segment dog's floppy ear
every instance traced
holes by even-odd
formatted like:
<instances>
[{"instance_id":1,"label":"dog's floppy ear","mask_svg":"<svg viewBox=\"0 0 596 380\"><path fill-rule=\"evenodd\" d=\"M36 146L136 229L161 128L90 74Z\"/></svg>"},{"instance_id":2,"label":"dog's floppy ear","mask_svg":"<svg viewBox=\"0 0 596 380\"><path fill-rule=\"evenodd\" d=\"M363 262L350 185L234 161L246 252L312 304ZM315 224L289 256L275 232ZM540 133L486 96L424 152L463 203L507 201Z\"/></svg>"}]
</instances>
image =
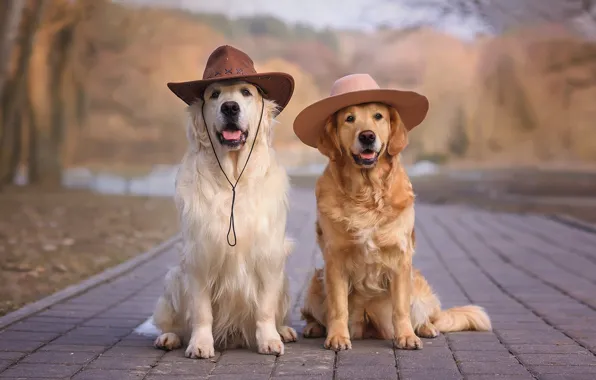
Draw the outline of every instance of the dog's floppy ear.
<instances>
[{"instance_id":1,"label":"dog's floppy ear","mask_svg":"<svg viewBox=\"0 0 596 380\"><path fill-rule=\"evenodd\" d=\"M389 141L387 150L389 155L394 156L398 155L408 144L408 139L407 130L400 117L398 113L394 108L390 108L390 122L391 128Z\"/></svg>"},{"instance_id":2,"label":"dog's floppy ear","mask_svg":"<svg viewBox=\"0 0 596 380\"><path fill-rule=\"evenodd\" d=\"M318 150L324 155L327 156L330 160L334 160L342 155L339 139L336 126L335 115L333 115L328 118L323 131L319 139L317 146Z\"/></svg>"},{"instance_id":3,"label":"dog's floppy ear","mask_svg":"<svg viewBox=\"0 0 596 380\"><path fill-rule=\"evenodd\" d=\"M199 145L205 145L209 144L208 139L206 128L203 121L202 108L203 100L198 100L188 107L187 110L189 114L186 130L187 139L190 144L191 149L198 148Z\"/></svg>"}]
</instances>

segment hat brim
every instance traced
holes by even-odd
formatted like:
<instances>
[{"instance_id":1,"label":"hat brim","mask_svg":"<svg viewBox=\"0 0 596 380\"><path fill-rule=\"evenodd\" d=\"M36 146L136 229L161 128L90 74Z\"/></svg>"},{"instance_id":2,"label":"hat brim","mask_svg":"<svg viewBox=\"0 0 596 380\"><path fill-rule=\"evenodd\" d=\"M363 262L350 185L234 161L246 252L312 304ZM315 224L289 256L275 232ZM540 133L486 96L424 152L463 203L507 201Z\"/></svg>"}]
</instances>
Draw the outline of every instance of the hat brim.
<instances>
[{"instance_id":1,"label":"hat brim","mask_svg":"<svg viewBox=\"0 0 596 380\"><path fill-rule=\"evenodd\" d=\"M405 91L389 89L371 89L351 92L329 97L312 104L299 113L294 122L293 128L295 133L303 143L312 147L316 148L320 136L323 131L328 118L339 110L349 106L367 103L383 103L396 109L408 131L421 123L426 117L429 107L429 103L427 97L412 91Z\"/></svg>"},{"instance_id":2,"label":"hat brim","mask_svg":"<svg viewBox=\"0 0 596 380\"><path fill-rule=\"evenodd\" d=\"M206 88L211 84L217 82L233 80L242 80L252 84L260 88L265 98L276 102L280 112L284 109L292 97L294 89L294 80L292 76L286 73L276 72L269 72L267 73L260 73L244 75L228 75L224 77L217 77L204 80L198 80L183 82L173 82L167 83L168 88L177 96L187 104L191 105L201 98Z\"/></svg>"}]
</instances>

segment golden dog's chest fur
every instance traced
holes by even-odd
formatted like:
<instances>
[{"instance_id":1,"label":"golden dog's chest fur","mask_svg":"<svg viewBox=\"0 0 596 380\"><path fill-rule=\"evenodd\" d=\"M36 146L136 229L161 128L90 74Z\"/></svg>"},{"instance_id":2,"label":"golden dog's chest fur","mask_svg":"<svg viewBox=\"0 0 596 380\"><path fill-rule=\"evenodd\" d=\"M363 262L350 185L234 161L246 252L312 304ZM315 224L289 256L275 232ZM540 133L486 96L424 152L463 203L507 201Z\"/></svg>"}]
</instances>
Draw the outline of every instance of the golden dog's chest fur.
<instances>
[{"instance_id":1,"label":"golden dog's chest fur","mask_svg":"<svg viewBox=\"0 0 596 380\"><path fill-rule=\"evenodd\" d=\"M412 234L414 223L413 194L408 183L405 188L409 190L397 197L389 197L381 192L372 189L355 196L336 193L330 176L323 176L318 184L317 193L319 216L317 235L320 247L333 246L333 251L338 250L343 252L343 264L349 276L349 285L351 290L359 293L365 297L372 297L386 291L391 274L400 254L405 254L409 248L413 249ZM324 235L321 226L325 226L326 232Z\"/></svg>"}]
</instances>

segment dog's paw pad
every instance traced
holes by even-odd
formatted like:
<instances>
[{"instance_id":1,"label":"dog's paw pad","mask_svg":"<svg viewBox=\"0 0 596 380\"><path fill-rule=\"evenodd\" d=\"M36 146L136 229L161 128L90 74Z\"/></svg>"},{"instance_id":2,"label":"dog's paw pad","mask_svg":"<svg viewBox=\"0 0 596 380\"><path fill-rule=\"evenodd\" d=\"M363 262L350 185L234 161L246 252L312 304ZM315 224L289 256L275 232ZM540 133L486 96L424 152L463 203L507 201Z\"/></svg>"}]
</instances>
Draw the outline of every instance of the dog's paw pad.
<instances>
[{"instance_id":1,"label":"dog's paw pad","mask_svg":"<svg viewBox=\"0 0 596 380\"><path fill-rule=\"evenodd\" d=\"M258 353L268 355L284 355L284 345L281 339L271 339L264 342L258 344Z\"/></svg>"},{"instance_id":2,"label":"dog's paw pad","mask_svg":"<svg viewBox=\"0 0 596 380\"><path fill-rule=\"evenodd\" d=\"M292 328L288 326L283 326L278 329L279 336L280 334L281 339L284 343L293 342L297 341L297 335L296 331Z\"/></svg>"},{"instance_id":3,"label":"dog's paw pad","mask_svg":"<svg viewBox=\"0 0 596 380\"><path fill-rule=\"evenodd\" d=\"M407 334L409 335L404 335L394 338L394 344L396 348L401 349L417 350L422 348L422 342L419 337L414 334Z\"/></svg>"},{"instance_id":4,"label":"dog's paw pad","mask_svg":"<svg viewBox=\"0 0 596 380\"><path fill-rule=\"evenodd\" d=\"M335 351L348 350L352 348L351 340L347 336L336 335L332 336L328 336L325 342L325 348L334 350Z\"/></svg>"},{"instance_id":5,"label":"dog's paw pad","mask_svg":"<svg viewBox=\"0 0 596 380\"><path fill-rule=\"evenodd\" d=\"M154 343L154 347L165 350L171 350L176 349L181 347L181 341L177 334L171 333L164 333L157 338Z\"/></svg>"},{"instance_id":6,"label":"dog's paw pad","mask_svg":"<svg viewBox=\"0 0 596 380\"><path fill-rule=\"evenodd\" d=\"M211 358L215 356L215 352L214 347L212 343L193 343L191 342L187 348L185 352L185 357L193 359L206 359Z\"/></svg>"}]
</instances>

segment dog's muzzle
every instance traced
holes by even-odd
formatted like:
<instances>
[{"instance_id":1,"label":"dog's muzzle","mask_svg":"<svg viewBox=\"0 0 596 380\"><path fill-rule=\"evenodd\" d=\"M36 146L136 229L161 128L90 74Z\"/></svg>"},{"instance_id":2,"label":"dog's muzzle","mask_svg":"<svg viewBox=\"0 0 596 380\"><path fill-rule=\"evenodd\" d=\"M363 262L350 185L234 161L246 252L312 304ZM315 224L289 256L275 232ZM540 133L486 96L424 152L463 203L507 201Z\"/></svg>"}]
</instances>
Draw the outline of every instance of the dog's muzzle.
<instances>
[{"instance_id":1,"label":"dog's muzzle","mask_svg":"<svg viewBox=\"0 0 596 380\"><path fill-rule=\"evenodd\" d=\"M248 131L244 131L239 127L238 122L240 111L240 107L238 103L234 101L228 101L221 104L220 111L224 117L226 124L224 128L220 131L217 134L218 139L221 144L228 147L228 148L235 149L243 146L246 141L248 135Z\"/></svg>"},{"instance_id":2,"label":"dog's muzzle","mask_svg":"<svg viewBox=\"0 0 596 380\"><path fill-rule=\"evenodd\" d=\"M368 167L372 166L377 162L378 158L377 140L376 135L373 131L368 130L361 132L358 136L358 140L361 150L359 154L352 154L354 160L356 164L361 166Z\"/></svg>"}]
</instances>

